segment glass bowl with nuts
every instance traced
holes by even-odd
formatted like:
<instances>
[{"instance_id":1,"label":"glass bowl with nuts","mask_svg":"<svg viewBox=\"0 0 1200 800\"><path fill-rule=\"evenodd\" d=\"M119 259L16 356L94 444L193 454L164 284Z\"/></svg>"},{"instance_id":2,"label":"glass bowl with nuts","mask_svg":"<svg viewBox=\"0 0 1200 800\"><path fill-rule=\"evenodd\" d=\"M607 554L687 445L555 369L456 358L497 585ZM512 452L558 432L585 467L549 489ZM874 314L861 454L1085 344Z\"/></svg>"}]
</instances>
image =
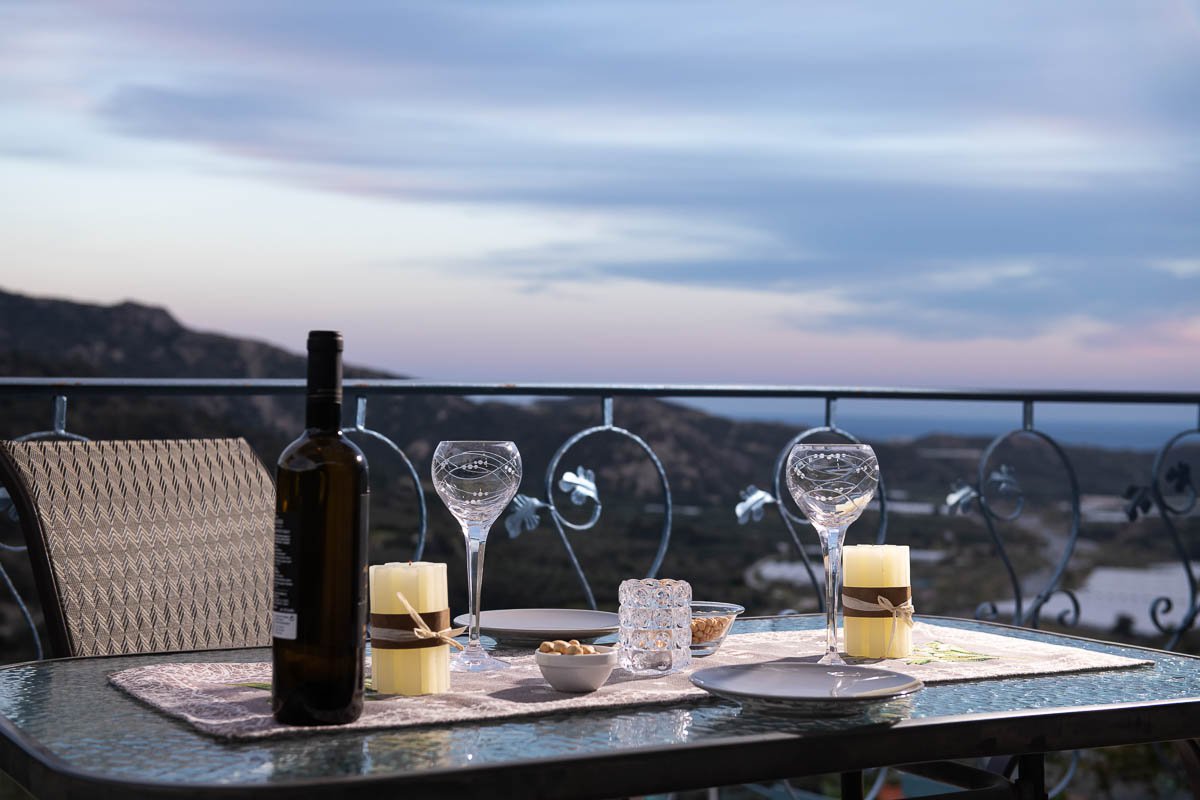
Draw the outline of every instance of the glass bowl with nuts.
<instances>
[{"instance_id":1,"label":"glass bowl with nuts","mask_svg":"<svg viewBox=\"0 0 1200 800\"><path fill-rule=\"evenodd\" d=\"M702 657L714 654L725 638L737 616L745 611L744 607L736 604L706 601L694 601L690 604L691 612L691 653L693 657Z\"/></svg>"},{"instance_id":2,"label":"glass bowl with nuts","mask_svg":"<svg viewBox=\"0 0 1200 800\"><path fill-rule=\"evenodd\" d=\"M612 647L598 645L582 644L576 640L565 641L558 640L551 642L543 642L535 654L535 660L544 677L551 687L561 692L587 692L594 691L604 684L611 674L617 661L617 650Z\"/></svg>"}]
</instances>

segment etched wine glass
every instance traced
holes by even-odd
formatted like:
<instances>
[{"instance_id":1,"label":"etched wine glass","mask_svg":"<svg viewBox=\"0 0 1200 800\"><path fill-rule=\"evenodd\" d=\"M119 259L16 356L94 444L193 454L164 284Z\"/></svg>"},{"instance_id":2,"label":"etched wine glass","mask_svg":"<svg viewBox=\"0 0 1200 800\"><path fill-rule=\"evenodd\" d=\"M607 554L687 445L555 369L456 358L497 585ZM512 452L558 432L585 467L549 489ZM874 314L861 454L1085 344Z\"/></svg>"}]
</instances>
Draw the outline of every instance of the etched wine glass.
<instances>
[{"instance_id":1,"label":"etched wine glass","mask_svg":"<svg viewBox=\"0 0 1200 800\"><path fill-rule=\"evenodd\" d=\"M789 452L786 475L789 491L820 536L825 572L825 605L827 620L826 652L818 663L836 665L845 663L839 655L837 624L838 598L841 588L842 549L846 528L859 517L874 495L878 482L878 462L871 446L863 444L818 444L798 443Z\"/></svg>"},{"instance_id":2,"label":"etched wine glass","mask_svg":"<svg viewBox=\"0 0 1200 800\"><path fill-rule=\"evenodd\" d=\"M479 618L485 544L491 527L515 495L522 477L522 462L516 444L505 441L442 441L433 454L432 476L436 492L462 527L466 544L470 614L468 645L451 660L451 670L475 672L508 668L509 664L493 657L480 645Z\"/></svg>"}]
</instances>

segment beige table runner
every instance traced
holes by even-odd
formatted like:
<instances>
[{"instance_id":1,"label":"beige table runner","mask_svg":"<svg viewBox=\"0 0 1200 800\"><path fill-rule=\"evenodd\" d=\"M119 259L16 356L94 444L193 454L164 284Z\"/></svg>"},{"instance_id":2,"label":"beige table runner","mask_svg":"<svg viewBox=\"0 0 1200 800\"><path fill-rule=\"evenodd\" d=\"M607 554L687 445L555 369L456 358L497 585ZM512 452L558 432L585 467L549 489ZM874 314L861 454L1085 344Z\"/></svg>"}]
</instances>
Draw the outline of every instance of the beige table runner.
<instances>
[{"instance_id":1,"label":"beige table runner","mask_svg":"<svg viewBox=\"0 0 1200 800\"><path fill-rule=\"evenodd\" d=\"M341 726L299 728L278 724L270 714L269 663L171 663L133 668L109 675L110 682L136 698L213 736L232 739L250 739L301 734L312 731L376 729L544 714L588 709L670 703L710 697L688 681L690 672L708 667L785 659L816 660L824 645L825 630L756 633L730 636L714 656L695 660L689 670L665 676L635 677L618 669L599 691L582 695L557 693L545 683L531 653L510 659L511 669L481 674L452 673L451 693L419 697L394 697L368 693L363 714L357 722ZM1154 662L1028 640L916 622L913 657L878 661L850 660L913 675L927 684L1136 667Z\"/></svg>"}]
</instances>

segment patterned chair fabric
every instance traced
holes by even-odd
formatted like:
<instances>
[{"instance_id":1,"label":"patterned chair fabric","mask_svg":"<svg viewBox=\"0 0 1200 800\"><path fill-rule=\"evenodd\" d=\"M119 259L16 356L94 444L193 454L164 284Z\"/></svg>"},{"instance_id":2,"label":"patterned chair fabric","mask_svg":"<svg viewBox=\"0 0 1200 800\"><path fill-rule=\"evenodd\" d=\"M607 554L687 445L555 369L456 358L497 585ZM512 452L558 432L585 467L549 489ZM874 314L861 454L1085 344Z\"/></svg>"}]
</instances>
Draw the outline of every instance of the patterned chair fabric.
<instances>
[{"instance_id":1,"label":"patterned chair fabric","mask_svg":"<svg viewBox=\"0 0 1200 800\"><path fill-rule=\"evenodd\" d=\"M91 656L212 649L269 645L273 547L274 481L244 439L73 442L0 442L0 478L8 487L19 512L46 621L51 656Z\"/></svg>"}]
</instances>

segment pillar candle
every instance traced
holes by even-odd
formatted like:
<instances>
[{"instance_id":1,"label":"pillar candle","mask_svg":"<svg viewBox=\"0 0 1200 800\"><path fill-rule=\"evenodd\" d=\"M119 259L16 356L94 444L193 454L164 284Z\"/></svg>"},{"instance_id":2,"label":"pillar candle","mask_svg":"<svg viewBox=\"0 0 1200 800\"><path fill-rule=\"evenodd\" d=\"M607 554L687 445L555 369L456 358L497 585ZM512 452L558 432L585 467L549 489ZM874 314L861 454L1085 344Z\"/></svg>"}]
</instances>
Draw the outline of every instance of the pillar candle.
<instances>
[{"instance_id":1,"label":"pillar candle","mask_svg":"<svg viewBox=\"0 0 1200 800\"><path fill-rule=\"evenodd\" d=\"M406 562L370 566L369 573L371 614L407 615L407 610L396 594L400 591L418 614L449 611L445 563ZM372 687L377 693L411 695L443 693L449 690L449 645L442 643L430 646L395 649L379 646L373 638L372 649Z\"/></svg>"},{"instance_id":2,"label":"pillar candle","mask_svg":"<svg viewBox=\"0 0 1200 800\"><path fill-rule=\"evenodd\" d=\"M872 616L858 616L845 605L846 599L858 594L861 601L878 605L877 598L880 592L854 592L863 589L887 589L888 600L897 606L911 598L909 547L893 545L856 545L843 548L843 596L845 647L846 653L851 656L870 658L897 658L910 655L912 647L911 629L903 617L893 620L892 614L883 610L868 612Z\"/></svg>"}]
</instances>

